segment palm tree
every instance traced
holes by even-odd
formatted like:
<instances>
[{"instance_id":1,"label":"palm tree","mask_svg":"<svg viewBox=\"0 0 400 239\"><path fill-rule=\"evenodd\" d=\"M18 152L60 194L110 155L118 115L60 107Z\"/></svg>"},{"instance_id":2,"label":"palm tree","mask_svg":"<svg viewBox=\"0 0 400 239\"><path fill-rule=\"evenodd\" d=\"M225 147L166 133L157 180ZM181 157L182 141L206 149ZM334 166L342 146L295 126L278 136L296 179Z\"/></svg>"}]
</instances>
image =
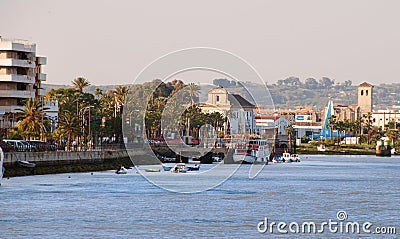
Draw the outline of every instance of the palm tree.
<instances>
[{"instance_id":1,"label":"palm tree","mask_svg":"<svg viewBox=\"0 0 400 239\"><path fill-rule=\"evenodd\" d=\"M372 128L372 114L369 112L365 115L362 116L365 118L365 126L367 130L368 138L368 144L370 144L371 138L370 136Z\"/></svg>"},{"instance_id":2,"label":"palm tree","mask_svg":"<svg viewBox=\"0 0 400 239\"><path fill-rule=\"evenodd\" d=\"M59 129L61 133L65 137L67 137L67 146L68 150L70 150L71 140L73 138L80 135L81 131L80 124L78 117L70 112L71 111L66 111L60 116L59 125Z\"/></svg>"},{"instance_id":3,"label":"palm tree","mask_svg":"<svg viewBox=\"0 0 400 239\"><path fill-rule=\"evenodd\" d=\"M126 86L119 86L113 91L115 98L115 103L119 106L118 109L121 107L121 110L125 104L126 98L129 90L128 89Z\"/></svg>"},{"instance_id":4,"label":"palm tree","mask_svg":"<svg viewBox=\"0 0 400 239\"><path fill-rule=\"evenodd\" d=\"M336 117L337 116L333 115L329 117L328 124L330 128L330 139L332 139L333 135L333 131L335 127L336 123Z\"/></svg>"},{"instance_id":5,"label":"palm tree","mask_svg":"<svg viewBox=\"0 0 400 239\"><path fill-rule=\"evenodd\" d=\"M86 79L83 77L79 77L75 78L72 82L73 86L78 89L79 89L80 92L83 92L83 88L84 88L90 85L90 82Z\"/></svg>"},{"instance_id":6,"label":"palm tree","mask_svg":"<svg viewBox=\"0 0 400 239\"><path fill-rule=\"evenodd\" d=\"M196 96L197 97L200 91L200 86L195 84L196 83L190 83L189 86L189 92L191 100L191 106L193 106L195 102L194 100Z\"/></svg>"},{"instance_id":7,"label":"palm tree","mask_svg":"<svg viewBox=\"0 0 400 239\"><path fill-rule=\"evenodd\" d=\"M285 128L286 130L286 134L288 135L289 139L289 147L291 151L292 149L292 138L294 131L293 125L291 124L290 124Z\"/></svg>"},{"instance_id":8,"label":"palm tree","mask_svg":"<svg viewBox=\"0 0 400 239\"><path fill-rule=\"evenodd\" d=\"M95 91L94 95L98 98L100 98L103 93L102 89L98 88L96 88Z\"/></svg>"},{"instance_id":9,"label":"palm tree","mask_svg":"<svg viewBox=\"0 0 400 239\"><path fill-rule=\"evenodd\" d=\"M343 121L337 121L336 126L337 131L338 129L338 135L337 139L338 143L338 147L340 145L341 133L345 131L346 127L345 122Z\"/></svg>"},{"instance_id":10,"label":"palm tree","mask_svg":"<svg viewBox=\"0 0 400 239\"><path fill-rule=\"evenodd\" d=\"M47 119L43 112L42 103L35 99L30 98L26 101L23 109L17 109L20 111L19 115L22 119L17 123L17 127L22 131L25 138L31 138L38 137L40 134L45 132L45 124L44 120Z\"/></svg>"}]
</instances>

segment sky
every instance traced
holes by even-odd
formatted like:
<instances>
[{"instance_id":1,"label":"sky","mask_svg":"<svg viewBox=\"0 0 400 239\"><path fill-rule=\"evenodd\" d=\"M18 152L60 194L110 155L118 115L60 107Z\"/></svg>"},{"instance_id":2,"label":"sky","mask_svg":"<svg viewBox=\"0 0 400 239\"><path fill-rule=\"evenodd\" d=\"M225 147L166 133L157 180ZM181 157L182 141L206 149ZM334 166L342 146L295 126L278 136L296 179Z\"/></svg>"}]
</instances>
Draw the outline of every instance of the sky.
<instances>
[{"instance_id":1,"label":"sky","mask_svg":"<svg viewBox=\"0 0 400 239\"><path fill-rule=\"evenodd\" d=\"M310 76L317 79L328 77L340 83L350 79L355 85L366 81L373 84L388 83L400 83L399 74L400 58L400 1L394 0L377 1L363 0L340 0L334 1L312 0L283 0L277 1L271 0L239 1L225 0L217 1L207 0L201 1L173 0L165 1L75 0L65 1L43 0L28 1L22 0L0 0L0 35L4 38L12 38L25 39L37 44L38 55L46 56L48 64L43 68L47 76L47 84L71 84L71 80L78 76L83 76L95 85L131 84L142 69L154 60L168 53L189 47L210 47L225 50L243 58L257 70L266 83L270 84L291 76L298 76L303 81ZM193 80L195 82L207 81L205 75Z\"/></svg>"}]
</instances>

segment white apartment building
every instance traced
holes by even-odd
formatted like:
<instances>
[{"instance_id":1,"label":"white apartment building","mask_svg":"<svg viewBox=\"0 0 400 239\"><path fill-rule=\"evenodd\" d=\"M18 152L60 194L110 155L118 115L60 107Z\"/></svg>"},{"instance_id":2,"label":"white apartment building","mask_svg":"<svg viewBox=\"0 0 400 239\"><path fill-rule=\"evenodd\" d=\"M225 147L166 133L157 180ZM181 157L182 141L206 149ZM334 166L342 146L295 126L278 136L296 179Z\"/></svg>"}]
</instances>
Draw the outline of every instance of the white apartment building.
<instances>
[{"instance_id":1,"label":"white apartment building","mask_svg":"<svg viewBox=\"0 0 400 239\"><path fill-rule=\"evenodd\" d=\"M383 130L387 127L385 127L389 122L393 122L396 127L399 125L400 125L400 112L398 111L393 111L379 110L379 111L371 113L371 120L372 126L375 126ZM364 118L364 122L365 121L368 119Z\"/></svg>"},{"instance_id":2,"label":"white apartment building","mask_svg":"<svg viewBox=\"0 0 400 239\"><path fill-rule=\"evenodd\" d=\"M0 37L0 128L8 128L15 125L15 118L14 114L21 108L25 99L32 98L39 98L45 95L45 91L41 89L41 82L46 80L46 74L42 73L41 66L46 64L48 58L44 57L38 57L36 54L36 44L30 43L24 40L6 39Z\"/></svg>"}]
</instances>

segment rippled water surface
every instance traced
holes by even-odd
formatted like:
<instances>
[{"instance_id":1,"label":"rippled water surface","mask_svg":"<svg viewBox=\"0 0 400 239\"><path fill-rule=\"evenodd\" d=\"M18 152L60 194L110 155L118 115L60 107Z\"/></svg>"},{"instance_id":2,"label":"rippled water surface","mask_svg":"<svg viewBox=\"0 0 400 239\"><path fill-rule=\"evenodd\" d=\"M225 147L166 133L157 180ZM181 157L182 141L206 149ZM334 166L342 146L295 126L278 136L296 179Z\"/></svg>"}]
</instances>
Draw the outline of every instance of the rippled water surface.
<instances>
[{"instance_id":1,"label":"rippled water surface","mask_svg":"<svg viewBox=\"0 0 400 239\"><path fill-rule=\"evenodd\" d=\"M296 235L262 234L257 231L257 224L266 217L271 221L296 222L312 221L320 222L332 219L337 221L336 214L339 210L344 210L348 215L347 221L370 222L377 226L396 226L398 234L384 237L398 238L400 231L400 157L380 158L373 156L308 156L303 156L302 163L267 165L255 179L248 179L249 165L243 165L233 176L220 186L204 192L193 194L185 194L169 192L150 183L134 170L125 175L117 175L112 171L88 173L77 173L23 177L3 179L0 189L0 238L224 238L293 238L304 237L327 238L347 238L356 236L328 233L313 235L306 234ZM230 170L235 165L221 165L222 169ZM177 181L185 178L174 175ZM210 166L202 165L202 171ZM357 235L365 238L371 235Z\"/></svg>"}]
</instances>

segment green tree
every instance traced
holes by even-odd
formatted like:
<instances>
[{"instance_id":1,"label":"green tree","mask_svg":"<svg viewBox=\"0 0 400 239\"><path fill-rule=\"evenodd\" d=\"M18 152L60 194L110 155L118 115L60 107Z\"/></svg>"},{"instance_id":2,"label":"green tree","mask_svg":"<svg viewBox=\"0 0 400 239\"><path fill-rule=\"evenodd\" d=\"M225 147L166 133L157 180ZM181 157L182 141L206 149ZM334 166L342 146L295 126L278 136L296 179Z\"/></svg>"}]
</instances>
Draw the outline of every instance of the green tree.
<instances>
[{"instance_id":1,"label":"green tree","mask_svg":"<svg viewBox=\"0 0 400 239\"><path fill-rule=\"evenodd\" d=\"M65 111L59 118L58 128L56 134L60 134L63 137L67 137L67 149L70 150L71 142L72 139L78 136L80 136L81 132L80 122L78 117L69 111Z\"/></svg>"},{"instance_id":2,"label":"green tree","mask_svg":"<svg viewBox=\"0 0 400 239\"><path fill-rule=\"evenodd\" d=\"M75 78L72 82L73 86L79 90L81 92L83 92L83 89L91 84L90 83L87 79L86 79L83 77L79 77Z\"/></svg>"},{"instance_id":3,"label":"green tree","mask_svg":"<svg viewBox=\"0 0 400 239\"><path fill-rule=\"evenodd\" d=\"M128 92L128 88L125 86L118 86L113 92L113 93L115 97L115 104L116 102L118 112L122 112L123 110L124 104L125 106L126 99Z\"/></svg>"},{"instance_id":4,"label":"green tree","mask_svg":"<svg viewBox=\"0 0 400 239\"><path fill-rule=\"evenodd\" d=\"M371 112L366 113L368 114L363 115L364 125L364 129L368 135L368 144L372 143L371 142L371 134L373 133L372 128L372 116Z\"/></svg>"},{"instance_id":5,"label":"green tree","mask_svg":"<svg viewBox=\"0 0 400 239\"><path fill-rule=\"evenodd\" d=\"M17 124L17 126L21 131L25 139L32 139L38 137L46 131L45 122L47 118L43 112L42 103L34 99L29 98L26 101L23 109L19 109L19 116L21 119Z\"/></svg>"},{"instance_id":6,"label":"green tree","mask_svg":"<svg viewBox=\"0 0 400 239\"><path fill-rule=\"evenodd\" d=\"M197 98L200 91L200 86L199 86L194 83L190 83L189 86L189 92L191 101L191 105L192 107L195 103L195 98Z\"/></svg>"},{"instance_id":7,"label":"green tree","mask_svg":"<svg viewBox=\"0 0 400 239\"><path fill-rule=\"evenodd\" d=\"M330 130L330 139L334 138L333 137L333 130L335 129L336 125L336 117L335 115L331 115L329 118L328 123Z\"/></svg>"},{"instance_id":8,"label":"green tree","mask_svg":"<svg viewBox=\"0 0 400 239\"><path fill-rule=\"evenodd\" d=\"M288 135L289 139L289 148L292 149L292 139L294 132L294 128L292 124L288 124L290 125L286 126L285 131L286 129L286 134Z\"/></svg>"}]
</instances>

